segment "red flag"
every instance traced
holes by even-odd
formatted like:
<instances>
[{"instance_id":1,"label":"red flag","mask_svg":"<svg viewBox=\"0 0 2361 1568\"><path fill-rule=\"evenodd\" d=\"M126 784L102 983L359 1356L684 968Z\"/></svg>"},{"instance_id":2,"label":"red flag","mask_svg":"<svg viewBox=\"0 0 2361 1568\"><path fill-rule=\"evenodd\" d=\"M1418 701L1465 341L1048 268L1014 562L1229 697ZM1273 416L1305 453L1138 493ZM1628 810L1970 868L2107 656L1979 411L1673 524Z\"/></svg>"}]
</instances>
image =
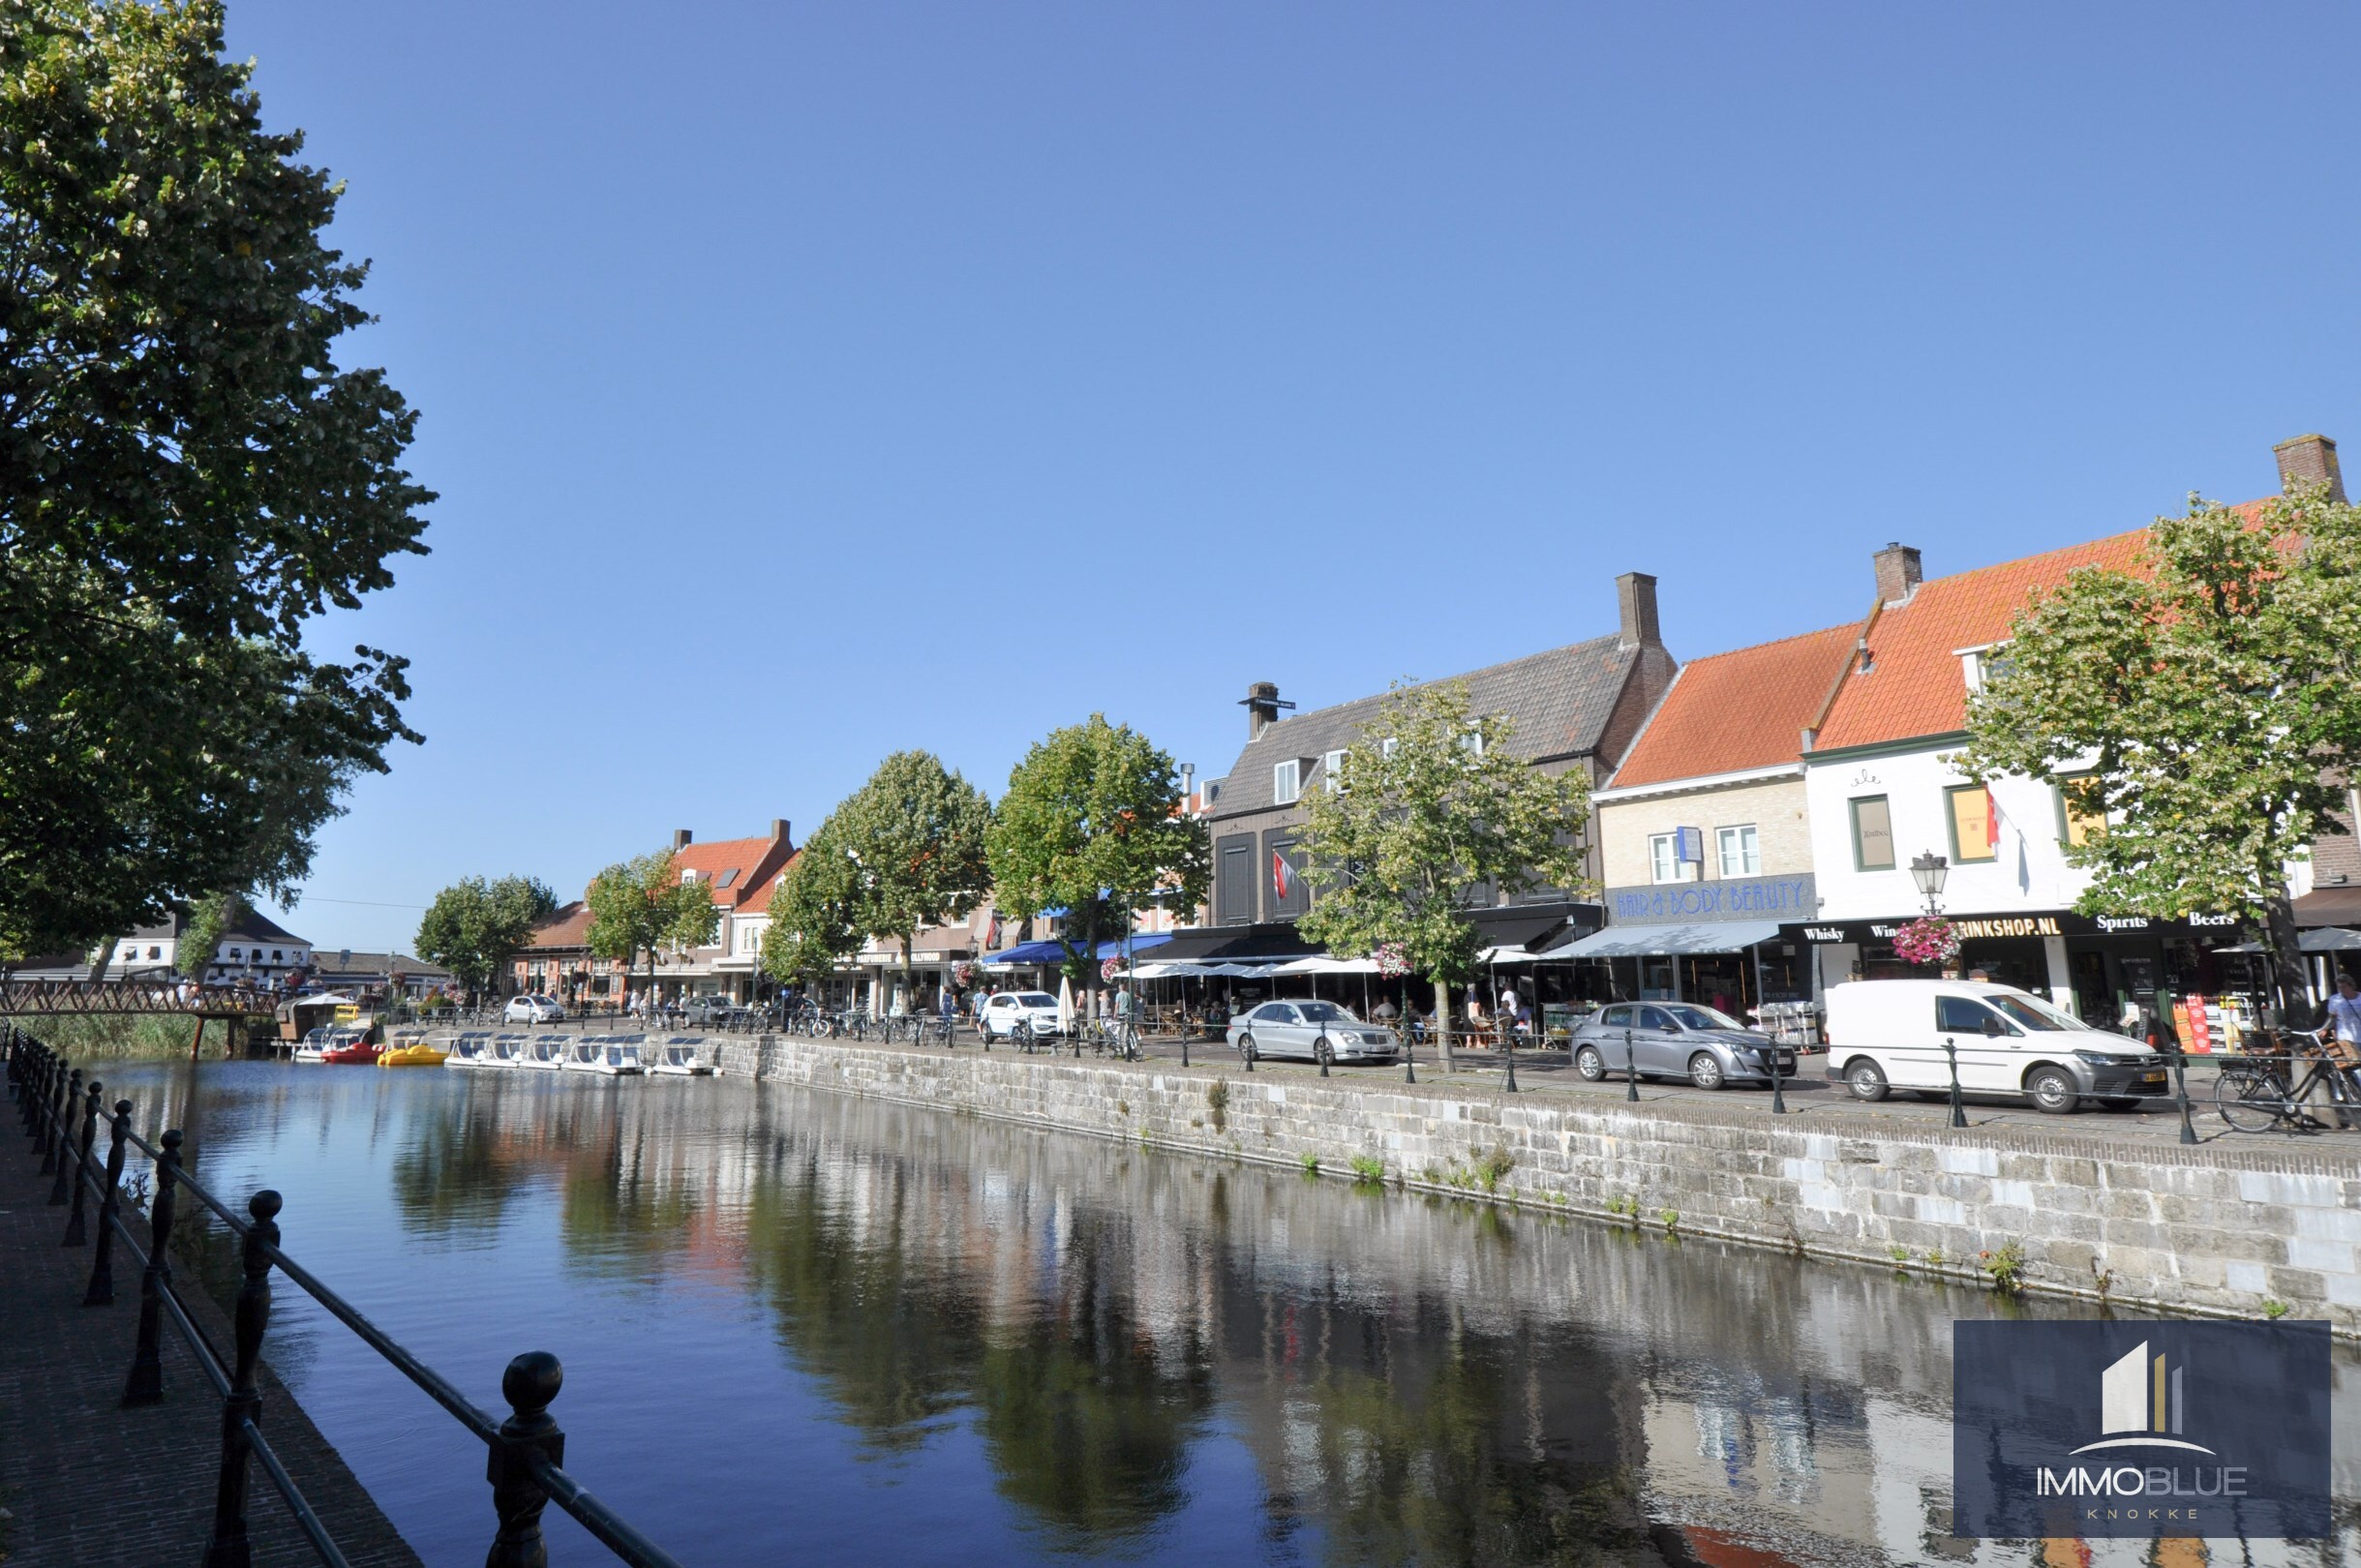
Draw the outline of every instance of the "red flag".
<instances>
[{"instance_id":1,"label":"red flag","mask_svg":"<svg viewBox=\"0 0 2361 1568\"><path fill-rule=\"evenodd\" d=\"M1986 825L1987 850L1993 854L1997 853L1999 827L1996 804L1987 787L1985 791L1986 804Z\"/></svg>"},{"instance_id":2,"label":"red flag","mask_svg":"<svg viewBox=\"0 0 2361 1568\"><path fill-rule=\"evenodd\" d=\"M1289 896L1289 866L1283 853L1275 850L1272 854L1274 890L1278 899L1285 900Z\"/></svg>"}]
</instances>

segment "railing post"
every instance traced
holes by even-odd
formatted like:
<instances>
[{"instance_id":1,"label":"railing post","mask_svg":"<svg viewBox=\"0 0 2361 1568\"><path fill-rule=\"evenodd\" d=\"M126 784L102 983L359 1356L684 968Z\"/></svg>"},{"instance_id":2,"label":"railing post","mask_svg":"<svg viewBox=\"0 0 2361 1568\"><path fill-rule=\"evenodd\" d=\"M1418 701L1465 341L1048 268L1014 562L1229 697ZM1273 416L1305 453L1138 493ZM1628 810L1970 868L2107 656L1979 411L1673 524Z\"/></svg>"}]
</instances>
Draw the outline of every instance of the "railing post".
<instances>
[{"instance_id":1,"label":"railing post","mask_svg":"<svg viewBox=\"0 0 2361 1568\"><path fill-rule=\"evenodd\" d=\"M55 1058L45 1059L36 1109L36 1150L43 1158L37 1173L45 1175L51 1174L55 1169L54 1120L54 1102L62 1093L64 1084Z\"/></svg>"},{"instance_id":2,"label":"railing post","mask_svg":"<svg viewBox=\"0 0 2361 1568\"><path fill-rule=\"evenodd\" d=\"M157 1190L150 1209L150 1239L147 1260L141 1282L141 1299L134 1361L127 1381L123 1403L136 1406L158 1402L163 1399L159 1346L163 1295L170 1281L169 1248L175 1216L177 1184L183 1134L178 1129L162 1133L162 1156L156 1161Z\"/></svg>"},{"instance_id":3,"label":"railing post","mask_svg":"<svg viewBox=\"0 0 2361 1568\"><path fill-rule=\"evenodd\" d=\"M1947 1036L1944 1042L1949 1068L1949 1097L1950 1112L1949 1125L1955 1129L1964 1129L1968 1126L1964 1113L1962 1095L1957 1070L1955 1037Z\"/></svg>"},{"instance_id":4,"label":"railing post","mask_svg":"<svg viewBox=\"0 0 2361 1568\"><path fill-rule=\"evenodd\" d=\"M78 1068L72 1070L57 1106L53 1132L55 1176L47 1201L48 1206L62 1206L68 1201L72 1171L72 1160L75 1144L73 1123L74 1113L82 1098L82 1072Z\"/></svg>"},{"instance_id":5,"label":"railing post","mask_svg":"<svg viewBox=\"0 0 2361 1568\"><path fill-rule=\"evenodd\" d=\"M101 1083L94 1078L87 1085L84 1099L81 1130L73 1172L70 1216L62 1245L68 1247L86 1245L85 1202L88 1186L87 1176L101 1104Z\"/></svg>"},{"instance_id":6,"label":"railing post","mask_svg":"<svg viewBox=\"0 0 2361 1568\"><path fill-rule=\"evenodd\" d=\"M2172 1061L2180 1124L2178 1142L2193 1146L2200 1141L2194 1128L2185 1073L2186 1053L2177 1049L2172 1054Z\"/></svg>"},{"instance_id":7,"label":"railing post","mask_svg":"<svg viewBox=\"0 0 2361 1568\"><path fill-rule=\"evenodd\" d=\"M514 1357L502 1375L502 1395L513 1409L489 1451L487 1476L492 1486L499 1528L487 1558L487 1568L546 1568L549 1554L539 1523L549 1496L532 1470L531 1459L536 1453L555 1466L563 1462L564 1434L546 1409L562 1387L562 1367L555 1355L540 1350Z\"/></svg>"},{"instance_id":8,"label":"railing post","mask_svg":"<svg viewBox=\"0 0 2361 1568\"><path fill-rule=\"evenodd\" d=\"M1515 1020L1510 1020L1501 1027L1501 1046L1505 1067L1504 1092L1513 1093L1519 1092L1515 1071Z\"/></svg>"},{"instance_id":9,"label":"railing post","mask_svg":"<svg viewBox=\"0 0 2361 1568\"><path fill-rule=\"evenodd\" d=\"M1786 1114L1788 1109L1784 1101L1782 1088L1780 1042L1774 1038L1768 1054L1770 1060L1772 1084L1772 1096L1771 1110L1771 1114Z\"/></svg>"},{"instance_id":10,"label":"railing post","mask_svg":"<svg viewBox=\"0 0 2361 1568\"><path fill-rule=\"evenodd\" d=\"M112 1304L113 1294L111 1256L115 1225L119 1216L119 1189L128 1150L133 1104L128 1099L116 1101L110 1127L110 1141L106 1167L106 1183L98 1217L99 1233L93 1259L93 1266L83 1303L85 1307Z\"/></svg>"},{"instance_id":11,"label":"railing post","mask_svg":"<svg viewBox=\"0 0 2361 1568\"><path fill-rule=\"evenodd\" d=\"M1633 1031L1628 1026L1625 1030L1627 1102L1638 1102L1635 1045Z\"/></svg>"},{"instance_id":12,"label":"railing post","mask_svg":"<svg viewBox=\"0 0 2361 1568\"><path fill-rule=\"evenodd\" d=\"M235 1354L230 1392L225 1398L222 1422L222 1451L213 1535L202 1568L248 1568L251 1558L246 1514L250 1446L248 1427L260 1427L261 1403L256 1376L258 1354L270 1314L269 1248L275 1248L281 1235L274 1219L284 1204L279 1192L268 1189L257 1191L248 1204L251 1224L244 1239L241 1261L243 1277L234 1313Z\"/></svg>"}]
</instances>

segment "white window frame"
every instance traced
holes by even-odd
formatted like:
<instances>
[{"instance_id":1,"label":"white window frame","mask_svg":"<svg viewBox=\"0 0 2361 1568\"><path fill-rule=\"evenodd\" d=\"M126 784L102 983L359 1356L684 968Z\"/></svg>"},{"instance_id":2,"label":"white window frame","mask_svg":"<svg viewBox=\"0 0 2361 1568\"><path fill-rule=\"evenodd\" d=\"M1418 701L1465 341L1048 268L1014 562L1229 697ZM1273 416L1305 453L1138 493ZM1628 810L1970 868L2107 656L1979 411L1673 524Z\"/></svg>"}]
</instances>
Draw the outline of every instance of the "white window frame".
<instances>
[{"instance_id":1,"label":"white window frame","mask_svg":"<svg viewBox=\"0 0 2361 1568\"><path fill-rule=\"evenodd\" d=\"M1668 831L1650 835L1649 844L1651 882L1658 884L1672 883L1681 880L1676 832Z\"/></svg>"},{"instance_id":2,"label":"white window frame","mask_svg":"<svg viewBox=\"0 0 2361 1568\"><path fill-rule=\"evenodd\" d=\"M1321 768L1324 789L1330 793L1341 791L1343 771L1347 750L1338 749L1324 753Z\"/></svg>"},{"instance_id":3,"label":"white window frame","mask_svg":"<svg viewBox=\"0 0 2361 1568\"><path fill-rule=\"evenodd\" d=\"M1380 756L1386 759L1391 759L1396 753L1400 744L1399 738L1390 736L1382 739L1380 742Z\"/></svg>"},{"instance_id":4,"label":"white window frame","mask_svg":"<svg viewBox=\"0 0 2361 1568\"><path fill-rule=\"evenodd\" d=\"M1273 804L1284 805L1295 803L1301 797L1302 764L1301 759L1288 759L1273 766Z\"/></svg>"},{"instance_id":5,"label":"white window frame","mask_svg":"<svg viewBox=\"0 0 2361 1568\"><path fill-rule=\"evenodd\" d=\"M1716 852L1720 877L1726 880L1762 875L1758 827L1748 824L1716 828ZM1735 867L1732 859L1734 848L1738 853Z\"/></svg>"}]
</instances>

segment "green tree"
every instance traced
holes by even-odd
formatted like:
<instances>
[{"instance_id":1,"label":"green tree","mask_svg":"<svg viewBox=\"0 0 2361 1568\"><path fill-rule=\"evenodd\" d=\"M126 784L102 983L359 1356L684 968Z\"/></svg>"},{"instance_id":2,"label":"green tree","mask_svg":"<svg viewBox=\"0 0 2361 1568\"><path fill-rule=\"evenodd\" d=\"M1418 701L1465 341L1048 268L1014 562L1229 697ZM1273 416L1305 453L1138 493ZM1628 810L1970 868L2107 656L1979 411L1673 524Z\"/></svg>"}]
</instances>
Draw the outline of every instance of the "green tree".
<instances>
[{"instance_id":1,"label":"green tree","mask_svg":"<svg viewBox=\"0 0 2361 1568\"><path fill-rule=\"evenodd\" d=\"M719 917L705 882L682 882L676 854L666 848L603 869L590 883L584 898L590 917L584 939L593 956L631 963L643 951L647 956L647 979L651 991L658 950L683 950L711 943L716 935Z\"/></svg>"},{"instance_id":2,"label":"green tree","mask_svg":"<svg viewBox=\"0 0 2361 1568\"><path fill-rule=\"evenodd\" d=\"M2168 915L2202 909L2237 913L2264 927L2284 1017L2305 1016L2305 981L2285 872L2321 835L2342 832L2343 781L2361 776L2361 511L2331 499L2322 486L2271 500L2253 516L2193 498L2187 516L2159 519L2130 570L2083 569L2025 609L1969 710L1971 740L1957 761L1972 778L2023 774L2072 793L2078 810L2105 823L2066 855L2093 877L2076 903L2084 912Z\"/></svg>"},{"instance_id":3,"label":"green tree","mask_svg":"<svg viewBox=\"0 0 2361 1568\"><path fill-rule=\"evenodd\" d=\"M489 881L481 876L466 878L439 892L422 919L415 939L419 955L450 970L473 998L491 988L513 955L529 944L534 926L555 913L558 904L552 890L535 878L508 876Z\"/></svg>"},{"instance_id":4,"label":"green tree","mask_svg":"<svg viewBox=\"0 0 2361 1568\"><path fill-rule=\"evenodd\" d=\"M332 347L367 317L352 300L366 271L320 244L340 188L297 160L301 136L264 132L246 66L222 60L222 8L197 0L122 6L87 0L23 0L0 16L0 949L70 950L190 907L209 892L260 887L285 898L308 869L312 835L355 772L380 769L390 741L418 739L400 722L404 660L364 647L348 663L318 660L301 646L306 622L391 584L390 558L422 551L420 508L433 498L400 466L415 418L378 372L340 369Z\"/></svg>"},{"instance_id":5,"label":"green tree","mask_svg":"<svg viewBox=\"0 0 2361 1568\"><path fill-rule=\"evenodd\" d=\"M760 961L764 970L783 985L822 983L833 970L836 959L856 951L861 944L858 869L826 823L801 848L774 890L768 907L771 919L763 936Z\"/></svg>"},{"instance_id":6,"label":"green tree","mask_svg":"<svg viewBox=\"0 0 2361 1568\"><path fill-rule=\"evenodd\" d=\"M235 893L213 893L197 900L181 929L177 942L175 967L183 978L201 984L228 931L244 917L245 902Z\"/></svg>"},{"instance_id":7,"label":"green tree","mask_svg":"<svg viewBox=\"0 0 2361 1568\"><path fill-rule=\"evenodd\" d=\"M1579 841L1589 817L1588 781L1579 771L1551 774L1510 752L1511 723L1502 715L1474 713L1464 682L1397 688L1344 757L1339 787L1307 795L1303 843L1310 859L1303 873L1316 897L1298 928L1339 953L1369 954L1385 942L1402 946L1413 970L1435 982L1441 1061L1450 1069L1449 986L1474 973L1481 943L1465 913L1493 890L1510 894L1544 886L1579 894L1589 890Z\"/></svg>"},{"instance_id":8,"label":"green tree","mask_svg":"<svg viewBox=\"0 0 2361 1568\"><path fill-rule=\"evenodd\" d=\"M862 937L901 943L904 996L910 996L911 955L918 930L966 917L981 901L990 886L985 843L992 810L984 794L927 751L903 751L886 758L863 788L838 805L821 828L832 846L849 861L855 883L852 925Z\"/></svg>"},{"instance_id":9,"label":"green tree","mask_svg":"<svg viewBox=\"0 0 2361 1568\"><path fill-rule=\"evenodd\" d=\"M1012 772L1008 790L997 806L988 846L995 895L1003 911L1027 920L1053 907L1068 911L1059 930L1070 976L1086 987L1096 980L1091 962L1102 929L1114 936L1130 929L1134 914L1160 889L1188 908L1204 897L1211 860L1202 822L1184 814L1172 758L1128 726L1113 726L1096 712L1084 723L1060 729L1033 745Z\"/></svg>"}]
</instances>

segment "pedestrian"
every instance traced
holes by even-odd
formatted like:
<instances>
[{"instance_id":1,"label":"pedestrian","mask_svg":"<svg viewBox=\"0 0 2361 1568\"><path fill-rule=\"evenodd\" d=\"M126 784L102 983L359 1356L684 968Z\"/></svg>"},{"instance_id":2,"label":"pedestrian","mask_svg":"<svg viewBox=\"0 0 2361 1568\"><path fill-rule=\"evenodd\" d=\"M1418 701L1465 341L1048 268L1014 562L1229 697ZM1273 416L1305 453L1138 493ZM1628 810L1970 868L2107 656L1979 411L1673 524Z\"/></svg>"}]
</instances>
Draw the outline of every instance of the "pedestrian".
<instances>
[{"instance_id":1,"label":"pedestrian","mask_svg":"<svg viewBox=\"0 0 2361 1568\"><path fill-rule=\"evenodd\" d=\"M2361 985L2349 972L2339 972L2336 990L2327 1003L2331 1057L2361 1091Z\"/></svg>"}]
</instances>

